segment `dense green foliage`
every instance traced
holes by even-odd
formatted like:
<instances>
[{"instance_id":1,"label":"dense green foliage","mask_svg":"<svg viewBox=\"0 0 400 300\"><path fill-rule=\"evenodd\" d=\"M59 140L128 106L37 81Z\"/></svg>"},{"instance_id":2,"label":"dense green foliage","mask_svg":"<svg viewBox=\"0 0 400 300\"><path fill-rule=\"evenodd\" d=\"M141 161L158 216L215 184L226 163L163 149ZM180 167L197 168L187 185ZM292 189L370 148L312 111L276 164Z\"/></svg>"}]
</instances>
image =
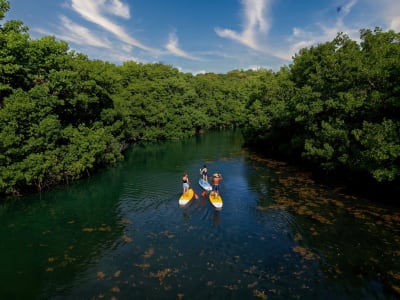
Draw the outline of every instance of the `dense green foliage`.
<instances>
[{"instance_id":1,"label":"dense green foliage","mask_svg":"<svg viewBox=\"0 0 400 300\"><path fill-rule=\"evenodd\" d=\"M361 41L360 45L343 34L339 34L334 40L308 49L302 49L295 57L292 65L276 74L277 82L273 84L274 80L269 80L269 89L250 104L252 115L248 124L247 136L249 143L261 143L267 151L293 157L301 158L319 169L328 172L343 172L371 176L378 182L393 182L399 180L400 166L400 35L392 31L383 32L378 28L373 31L369 30L362 30L360 35Z\"/></svg>"},{"instance_id":2,"label":"dense green foliage","mask_svg":"<svg viewBox=\"0 0 400 300\"><path fill-rule=\"evenodd\" d=\"M0 29L0 194L16 194L30 189L39 190L61 183L66 183L91 173L94 169L120 161L127 144L143 140L158 140L184 138L206 130L238 126L242 126L245 119L246 82L240 72L225 75L207 74L195 76L181 73L175 68L161 64L142 64L129 61L120 66L92 59L70 50L68 44L49 36L36 40L30 38L27 27L20 21L5 21ZM2 20L9 7L9 2L0 0L0 17Z\"/></svg>"},{"instance_id":3,"label":"dense green foliage","mask_svg":"<svg viewBox=\"0 0 400 300\"><path fill-rule=\"evenodd\" d=\"M262 69L255 71L232 71L225 74L185 74L170 66L162 64L144 64L128 61L119 66L106 62L90 59L84 55L70 50L68 44L49 35L37 40L30 38L27 27L20 21L11 20L0 25L0 194L16 194L30 189L39 190L85 176L98 168L119 161L128 144L143 140L181 139L209 130L238 127L246 128L245 135L247 142L262 145L264 151L306 161L321 170L364 173L381 182L394 182L399 180L400 168L400 52L399 33L362 30L360 45L341 33L331 42L302 50L294 57L293 64L276 72ZM0 0L0 21L9 9L9 1Z\"/></svg>"}]
</instances>

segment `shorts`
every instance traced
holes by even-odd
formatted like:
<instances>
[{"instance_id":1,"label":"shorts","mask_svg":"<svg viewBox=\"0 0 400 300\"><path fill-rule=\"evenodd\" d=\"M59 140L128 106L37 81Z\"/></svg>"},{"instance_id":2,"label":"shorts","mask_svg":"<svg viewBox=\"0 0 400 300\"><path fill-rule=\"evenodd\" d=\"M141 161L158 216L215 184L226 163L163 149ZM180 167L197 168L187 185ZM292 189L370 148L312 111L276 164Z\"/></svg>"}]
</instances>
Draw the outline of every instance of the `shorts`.
<instances>
[{"instance_id":1,"label":"shorts","mask_svg":"<svg viewBox=\"0 0 400 300\"><path fill-rule=\"evenodd\" d=\"M219 185L215 185L214 187L214 191L219 191Z\"/></svg>"}]
</instances>

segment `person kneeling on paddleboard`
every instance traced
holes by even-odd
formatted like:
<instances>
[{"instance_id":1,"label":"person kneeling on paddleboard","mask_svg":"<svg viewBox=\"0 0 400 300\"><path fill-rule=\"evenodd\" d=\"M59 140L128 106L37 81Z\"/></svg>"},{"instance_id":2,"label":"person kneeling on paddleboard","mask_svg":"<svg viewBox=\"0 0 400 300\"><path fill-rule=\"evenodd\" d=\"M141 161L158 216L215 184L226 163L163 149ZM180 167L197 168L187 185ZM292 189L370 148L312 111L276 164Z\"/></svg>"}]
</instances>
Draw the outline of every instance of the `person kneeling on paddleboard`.
<instances>
[{"instance_id":1,"label":"person kneeling on paddleboard","mask_svg":"<svg viewBox=\"0 0 400 300\"><path fill-rule=\"evenodd\" d=\"M187 172L186 174L185 172L183 178L182 176L183 188L183 193L186 193L188 191L189 187L189 180Z\"/></svg>"},{"instance_id":2,"label":"person kneeling on paddleboard","mask_svg":"<svg viewBox=\"0 0 400 300\"><path fill-rule=\"evenodd\" d=\"M207 172L208 172L206 165L205 164L201 170L200 168L200 174L202 175L202 179L207 182L208 182Z\"/></svg>"},{"instance_id":3,"label":"person kneeling on paddleboard","mask_svg":"<svg viewBox=\"0 0 400 300\"><path fill-rule=\"evenodd\" d=\"M223 179L221 174L220 173L217 173L213 174L213 175L212 179L214 195L217 196L218 196L219 192L219 182Z\"/></svg>"}]
</instances>

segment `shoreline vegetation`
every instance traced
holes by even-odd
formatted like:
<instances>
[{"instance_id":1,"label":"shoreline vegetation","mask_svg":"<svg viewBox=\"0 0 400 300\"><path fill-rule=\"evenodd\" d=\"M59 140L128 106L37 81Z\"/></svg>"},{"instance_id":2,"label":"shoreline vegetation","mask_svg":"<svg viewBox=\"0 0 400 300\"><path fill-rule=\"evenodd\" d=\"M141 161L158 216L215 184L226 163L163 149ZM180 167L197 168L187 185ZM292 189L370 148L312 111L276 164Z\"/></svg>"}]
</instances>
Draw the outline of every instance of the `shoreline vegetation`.
<instances>
[{"instance_id":1,"label":"shoreline vegetation","mask_svg":"<svg viewBox=\"0 0 400 300\"><path fill-rule=\"evenodd\" d=\"M31 40L28 29L21 21L11 20L0 24L0 196L17 195L45 190L87 176L106 166L112 165L123 159L123 151L131 144L142 141L161 141L171 139L183 139L212 130L239 128L243 131L246 145L254 147L263 154L296 162L312 170L321 179L348 182L350 186L374 187L399 193L400 171L400 34L393 31L384 32L380 28L360 30L360 44L341 33L332 41L301 50L293 57L293 63L275 72L267 69L249 70L233 70L225 74L208 73L195 75L181 72L176 68L161 63L143 64L132 61L117 65L104 61L90 59L85 55L71 50L66 42L57 40L53 35ZM9 1L0 0L0 21L10 8Z\"/></svg>"}]
</instances>

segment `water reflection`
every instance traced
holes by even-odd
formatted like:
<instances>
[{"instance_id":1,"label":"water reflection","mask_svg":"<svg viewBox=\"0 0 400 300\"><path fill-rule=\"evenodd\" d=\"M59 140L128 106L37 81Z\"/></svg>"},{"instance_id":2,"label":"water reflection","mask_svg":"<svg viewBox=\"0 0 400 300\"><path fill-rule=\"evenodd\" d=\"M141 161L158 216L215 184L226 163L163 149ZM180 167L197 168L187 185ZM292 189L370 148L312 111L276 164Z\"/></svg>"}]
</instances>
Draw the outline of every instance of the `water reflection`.
<instances>
[{"instance_id":1,"label":"water reflection","mask_svg":"<svg viewBox=\"0 0 400 300\"><path fill-rule=\"evenodd\" d=\"M125 162L88 179L51 192L5 203L0 206L0 259L1 267L0 295L3 299L246 299L396 299L400 293L400 225L399 210L352 197L317 184L307 175L283 163L260 158L242 149L240 133L235 132L212 133L192 140L137 145L130 149ZM199 168L205 161L211 172L217 171L223 173L224 179L220 184L225 206L217 212L199 186L192 186L199 197L184 207L179 207L178 201L181 189L180 179L182 172L187 171L195 183Z\"/></svg>"},{"instance_id":2,"label":"water reflection","mask_svg":"<svg viewBox=\"0 0 400 300\"><path fill-rule=\"evenodd\" d=\"M220 210L216 209L215 210L213 214L213 225L215 226L219 226L220 222Z\"/></svg>"}]
</instances>

